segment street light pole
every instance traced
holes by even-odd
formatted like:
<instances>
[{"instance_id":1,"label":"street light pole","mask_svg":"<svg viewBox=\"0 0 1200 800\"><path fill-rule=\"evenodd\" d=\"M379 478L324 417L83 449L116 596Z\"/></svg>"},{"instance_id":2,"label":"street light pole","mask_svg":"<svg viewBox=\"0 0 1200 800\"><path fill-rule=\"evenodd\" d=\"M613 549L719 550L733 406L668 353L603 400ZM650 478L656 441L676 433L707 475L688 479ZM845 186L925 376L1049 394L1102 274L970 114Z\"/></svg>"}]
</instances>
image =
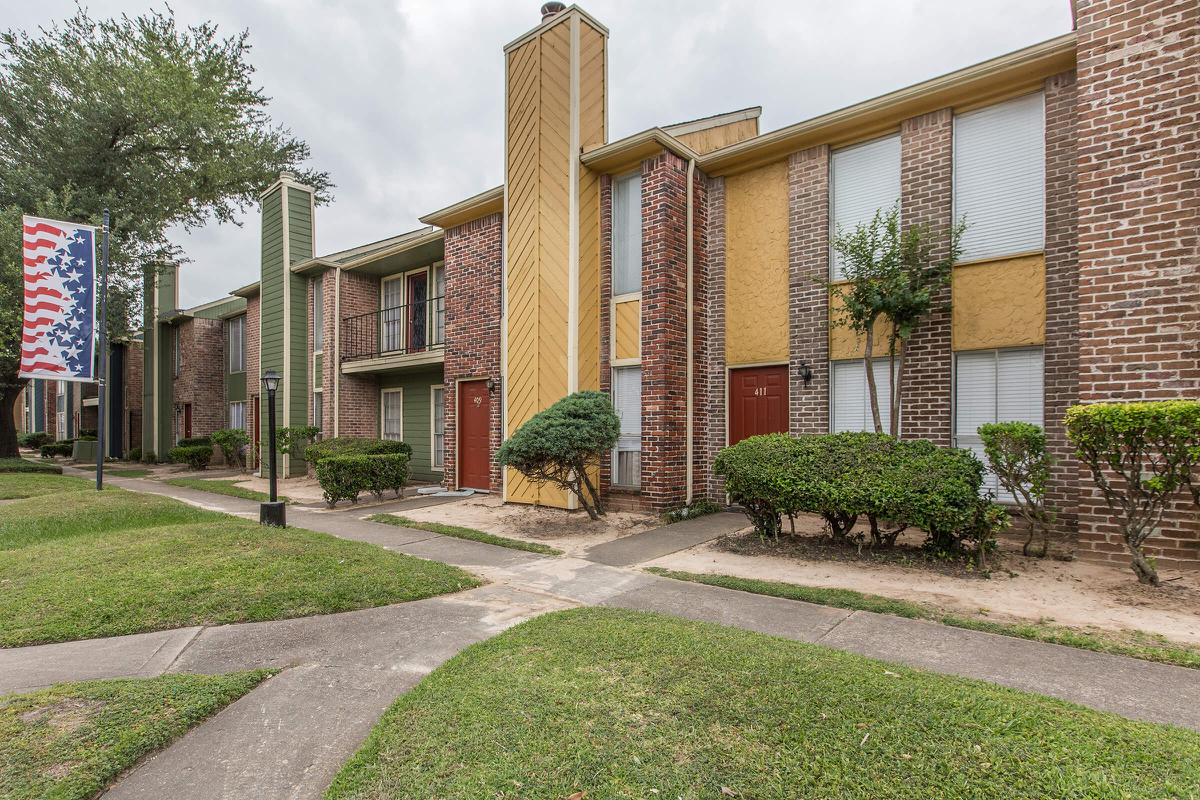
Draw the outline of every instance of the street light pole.
<instances>
[{"instance_id":1,"label":"street light pole","mask_svg":"<svg viewBox=\"0 0 1200 800\"><path fill-rule=\"evenodd\" d=\"M260 504L260 524L282 527L286 526L285 511L285 504L278 501L277 488L276 408L275 399L281 376L272 369L262 375L262 383L268 398L268 447L270 455L269 482L269 502Z\"/></svg>"}]
</instances>

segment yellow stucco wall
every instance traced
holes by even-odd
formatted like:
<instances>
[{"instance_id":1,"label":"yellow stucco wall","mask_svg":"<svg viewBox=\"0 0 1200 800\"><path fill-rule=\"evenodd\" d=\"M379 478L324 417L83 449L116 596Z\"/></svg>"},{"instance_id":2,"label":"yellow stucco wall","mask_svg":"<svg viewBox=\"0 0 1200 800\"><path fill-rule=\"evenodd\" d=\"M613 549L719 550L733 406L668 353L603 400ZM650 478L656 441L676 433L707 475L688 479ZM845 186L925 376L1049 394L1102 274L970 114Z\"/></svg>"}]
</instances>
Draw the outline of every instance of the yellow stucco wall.
<instances>
[{"instance_id":1,"label":"yellow stucco wall","mask_svg":"<svg viewBox=\"0 0 1200 800\"><path fill-rule=\"evenodd\" d=\"M719 148L758 136L758 119L750 119L727 124L679 136L679 140L702 156Z\"/></svg>"},{"instance_id":2,"label":"yellow stucco wall","mask_svg":"<svg viewBox=\"0 0 1200 800\"><path fill-rule=\"evenodd\" d=\"M831 295L829 299L829 317L830 321L829 334L829 359L834 360L842 360L863 358L865 337L857 334L846 326L833 324L841 315L842 301L838 297ZM884 317L877 321L874 330L874 355L885 354L888 346L887 338L890 334L890 324L888 318Z\"/></svg>"},{"instance_id":3,"label":"yellow stucco wall","mask_svg":"<svg viewBox=\"0 0 1200 800\"><path fill-rule=\"evenodd\" d=\"M784 361L788 359L788 170L786 160L726 178L726 359L729 365Z\"/></svg>"},{"instance_id":4,"label":"yellow stucco wall","mask_svg":"<svg viewBox=\"0 0 1200 800\"><path fill-rule=\"evenodd\" d=\"M968 350L1043 344L1045 339L1045 263L1042 254L1023 257L956 266L953 271L952 345L955 350Z\"/></svg>"},{"instance_id":5,"label":"yellow stucco wall","mask_svg":"<svg viewBox=\"0 0 1200 800\"><path fill-rule=\"evenodd\" d=\"M640 358L640 300L631 300L615 304L614 312L614 326L615 330L613 350L613 356L617 359L633 359Z\"/></svg>"}]
</instances>

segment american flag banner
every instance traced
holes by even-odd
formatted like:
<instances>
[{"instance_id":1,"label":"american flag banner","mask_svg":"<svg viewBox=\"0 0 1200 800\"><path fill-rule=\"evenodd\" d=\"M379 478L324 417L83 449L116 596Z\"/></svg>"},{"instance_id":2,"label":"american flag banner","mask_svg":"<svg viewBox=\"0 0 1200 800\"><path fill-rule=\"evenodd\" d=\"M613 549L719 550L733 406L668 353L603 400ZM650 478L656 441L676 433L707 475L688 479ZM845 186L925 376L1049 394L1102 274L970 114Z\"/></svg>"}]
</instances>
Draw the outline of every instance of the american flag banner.
<instances>
[{"instance_id":1,"label":"american flag banner","mask_svg":"<svg viewBox=\"0 0 1200 800\"><path fill-rule=\"evenodd\" d=\"M20 377L81 381L95 381L96 261L95 247L97 227L25 216L23 220L24 292L24 317Z\"/></svg>"}]
</instances>

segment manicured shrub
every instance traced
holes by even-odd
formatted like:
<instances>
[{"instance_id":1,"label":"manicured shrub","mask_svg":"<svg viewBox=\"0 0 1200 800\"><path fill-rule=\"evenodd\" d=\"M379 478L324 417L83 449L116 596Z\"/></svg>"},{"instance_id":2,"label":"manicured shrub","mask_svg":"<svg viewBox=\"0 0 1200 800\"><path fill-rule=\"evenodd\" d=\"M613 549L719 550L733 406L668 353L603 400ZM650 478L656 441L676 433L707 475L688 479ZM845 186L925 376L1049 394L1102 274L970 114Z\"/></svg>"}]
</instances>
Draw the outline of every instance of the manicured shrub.
<instances>
[{"instance_id":1,"label":"manicured shrub","mask_svg":"<svg viewBox=\"0 0 1200 800\"><path fill-rule=\"evenodd\" d=\"M1190 492L1195 503L1200 506L1200 483L1195 476L1200 466L1200 401L1180 400L1130 403L1103 403L1071 407L1066 416L1067 433L1117 521L1132 558L1132 568L1141 583L1158 586L1160 581L1154 564L1144 556L1143 544L1158 528L1165 510L1183 490Z\"/></svg>"},{"instance_id":2,"label":"manicured shrub","mask_svg":"<svg viewBox=\"0 0 1200 800\"><path fill-rule=\"evenodd\" d=\"M142 459L142 449L139 447L135 447L130 449L126 455L125 459L130 462L140 462Z\"/></svg>"},{"instance_id":3,"label":"manicured shrub","mask_svg":"<svg viewBox=\"0 0 1200 800\"><path fill-rule=\"evenodd\" d=\"M213 442L209 436L204 436L200 437L188 437L179 439L175 447L212 446Z\"/></svg>"},{"instance_id":4,"label":"manicured shrub","mask_svg":"<svg viewBox=\"0 0 1200 800\"><path fill-rule=\"evenodd\" d=\"M401 454L411 457L413 448L408 443L400 441L359 437L333 437L314 442L304 448L303 459L310 464L316 464L322 459L335 456L362 455Z\"/></svg>"},{"instance_id":5,"label":"manicured shrub","mask_svg":"<svg viewBox=\"0 0 1200 800\"><path fill-rule=\"evenodd\" d=\"M601 459L616 445L620 430L620 424L609 396L600 392L586 391L568 395L526 421L501 447L497 455L497 463L515 469L536 485L551 484L573 493L593 520L604 513L598 492L588 474L589 469L597 468Z\"/></svg>"},{"instance_id":6,"label":"manicured shrub","mask_svg":"<svg viewBox=\"0 0 1200 800\"><path fill-rule=\"evenodd\" d=\"M982 425L978 429L990 467L1002 487L1013 496L1017 511L1026 522L1028 531L1023 547L1024 556L1030 555L1031 546L1035 539L1040 540L1040 548L1036 555L1043 558L1049 550L1049 530L1054 517L1045 505L1045 493L1051 464L1051 460L1046 451L1046 439L1043 429L1030 423L1012 421Z\"/></svg>"},{"instance_id":7,"label":"manicured shrub","mask_svg":"<svg viewBox=\"0 0 1200 800\"><path fill-rule=\"evenodd\" d=\"M64 457L68 457L72 455L74 446L74 440L60 440L40 446L40 454L42 458Z\"/></svg>"},{"instance_id":8,"label":"manicured shrub","mask_svg":"<svg viewBox=\"0 0 1200 800\"><path fill-rule=\"evenodd\" d=\"M34 461L17 457L0 458L0 473L33 473L62 474L63 470L61 466L47 461Z\"/></svg>"},{"instance_id":9,"label":"manicured shrub","mask_svg":"<svg viewBox=\"0 0 1200 800\"><path fill-rule=\"evenodd\" d=\"M389 490L393 491L396 497L400 497L408 478L409 468L409 456L402 453L382 454L363 456L371 461L370 477L367 488L374 494L377 499L382 499L384 492Z\"/></svg>"},{"instance_id":10,"label":"manicured shrub","mask_svg":"<svg viewBox=\"0 0 1200 800\"><path fill-rule=\"evenodd\" d=\"M215 431L211 437L212 441L221 451L227 465L236 467L240 469L245 467L244 451L250 440L249 434L241 429L232 428Z\"/></svg>"},{"instance_id":11,"label":"manicured shrub","mask_svg":"<svg viewBox=\"0 0 1200 800\"><path fill-rule=\"evenodd\" d=\"M391 489L398 497L408 477L408 455L401 453L388 454L331 456L318 460L316 468L317 479L328 505L332 507L342 499L356 503L361 492L369 491L381 499L384 492Z\"/></svg>"},{"instance_id":12,"label":"manicured shrub","mask_svg":"<svg viewBox=\"0 0 1200 800\"><path fill-rule=\"evenodd\" d=\"M183 445L170 449L168 456L173 463L185 463L193 470L205 470L212 458L212 445Z\"/></svg>"},{"instance_id":13,"label":"manicured shrub","mask_svg":"<svg viewBox=\"0 0 1200 800\"><path fill-rule=\"evenodd\" d=\"M760 535L774 537L779 535L782 515L794 516L804 503L795 495L798 488L797 475L804 469L800 464L808 455L805 443L784 434L769 434L747 438L718 452L713 469L717 475L725 478L725 487L732 500L742 507Z\"/></svg>"},{"instance_id":14,"label":"manicured shrub","mask_svg":"<svg viewBox=\"0 0 1200 800\"><path fill-rule=\"evenodd\" d=\"M145 450L142 454L141 462L148 464L153 464L157 463L157 456L154 450Z\"/></svg>"},{"instance_id":15,"label":"manicured shrub","mask_svg":"<svg viewBox=\"0 0 1200 800\"><path fill-rule=\"evenodd\" d=\"M320 435L320 428L316 426L287 426L278 429L277 434L278 447L281 454L285 453L294 457L300 457L308 445Z\"/></svg>"},{"instance_id":16,"label":"manicured shrub","mask_svg":"<svg viewBox=\"0 0 1200 800\"><path fill-rule=\"evenodd\" d=\"M18 435L18 443L20 447L31 449L38 449L42 446L51 442L52 438L50 434L43 431L31 432Z\"/></svg>"}]
</instances>

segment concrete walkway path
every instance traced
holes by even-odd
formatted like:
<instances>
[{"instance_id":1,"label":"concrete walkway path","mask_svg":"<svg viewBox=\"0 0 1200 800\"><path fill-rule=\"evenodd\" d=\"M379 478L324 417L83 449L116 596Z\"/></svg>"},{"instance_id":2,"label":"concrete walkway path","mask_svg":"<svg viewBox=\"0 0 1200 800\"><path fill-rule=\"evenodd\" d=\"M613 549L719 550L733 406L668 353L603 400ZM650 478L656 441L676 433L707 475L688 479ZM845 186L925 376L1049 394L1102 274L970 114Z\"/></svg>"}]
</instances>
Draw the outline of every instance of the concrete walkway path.
<instances>
[{"instance_id":1,"label":"concrete walkway path","mask_svg":"<svg viewBox=\"0 0 1200 800\"><path fill-rule=\"evenodd\" d=\"M630 566L647 562L660 557L684 550L745 528L747 523L744 515L724 512L681 521L610 541L590 548L584 556L589 560L612 566Z\"/></svg>"},{"instance_id":2,"label":"concrete walkway path","mask_svg":"<svg viewBox=\"0 0 1200 800\"><path fill-rule=\"evenodd\" d=\"M105 797L240 798L319 797L337 769L392 701L456 651L534 615L577 605L599 605L656 612L734 626L1047 695L1126 716L1200 730L1200 674L1193 670L872 613L856 612L671 580L587 559L543 556L362 520L355 513L288 508L288 523L463 567L492 581L481 589L394 606L320 617L185 630L0 651L0 692L84 678L158 674L164 671L215 673L262 666L282 668L282 672L126 775ZM242 516L257 516L257 503L135 479L112 479L115 485L167 495ZM678 538L699 537L732 522L716 514L710 530L691 524ZM670 534L644 546L653 553L677 541ZM641 544L622 554L602 557L625 561Z\"/></svg>"}]
</instances>

